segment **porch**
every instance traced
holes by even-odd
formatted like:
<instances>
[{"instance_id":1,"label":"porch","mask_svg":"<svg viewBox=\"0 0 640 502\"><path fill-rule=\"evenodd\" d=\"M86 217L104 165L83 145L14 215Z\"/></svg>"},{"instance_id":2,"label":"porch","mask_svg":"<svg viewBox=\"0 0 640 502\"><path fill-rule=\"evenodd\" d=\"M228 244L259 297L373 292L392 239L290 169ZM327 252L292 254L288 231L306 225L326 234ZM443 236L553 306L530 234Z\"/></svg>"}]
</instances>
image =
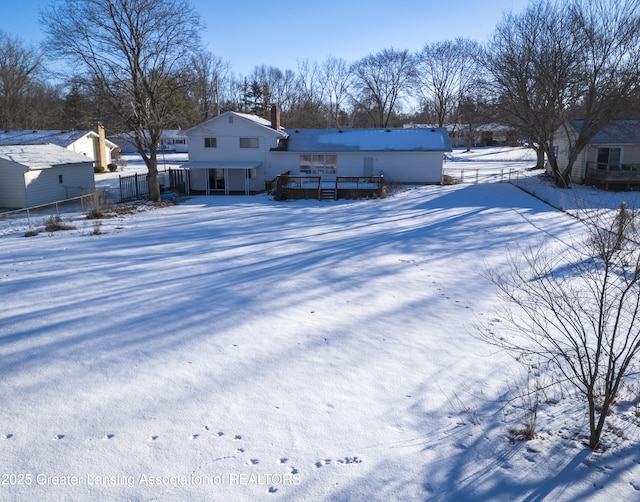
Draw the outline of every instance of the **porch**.
<instances>
[{"instance_id":1,"label":"porch","mask_svg":"<svg viewBox=\"0 0 640 502\"><path fill-rule=\"evenodd\" d=\"M608 163L587 161L586 166L584 183L586 184L604 187L607 190L616 187L629 190L640 188L640 164L636 163Z\"/></svg>"},{"instance_id":2,"label":"porch","mask_svg":"<svg viewBox=\"0 0 640 502\"><path fill-rule=\"evenodd\" d=\"M312 199L325 200L350 199L364 198L383 198L387 195L383 176L336 176L334 180L327 180L318 175L298 175L282 174L267 183L266 191L277 200Z\"/></svg>"}]
</instances>

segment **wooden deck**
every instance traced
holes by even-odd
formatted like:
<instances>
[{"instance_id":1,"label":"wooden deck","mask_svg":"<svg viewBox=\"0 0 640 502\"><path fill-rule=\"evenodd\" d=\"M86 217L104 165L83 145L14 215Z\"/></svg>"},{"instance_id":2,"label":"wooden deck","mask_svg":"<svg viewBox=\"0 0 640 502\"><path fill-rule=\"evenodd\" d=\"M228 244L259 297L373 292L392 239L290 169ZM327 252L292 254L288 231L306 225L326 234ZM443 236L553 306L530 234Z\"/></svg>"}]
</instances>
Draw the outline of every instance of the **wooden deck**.
<instances>
[{"instance_id":1,"label":"wooden deck","mask_svg":"<svg viewBox=\"0 0 640 502\"><path fill-rule=\"evenodd\" d=\"M335 181L323 181L321 176L307 175L294 175L282 174L267 184L267 192L273 195L276 200L314 199L325 200L370 198L382 198L386 196L386 188L383 176L363 176L359 177L345 176L337 176Z\"/></svg>"},{"instance_id":2,"label":"wooden deck","mask_svg":"<svg viewBox=\"0 0 640 502\"><path fill-rule=\"evenodd\" d=\"M627 190L640 189L640 164L610 164L591 162L587 162L585 174L585 184L599 186L603 187L607 190L615 188L623 188Z\"/></svg>"}]
</instances>

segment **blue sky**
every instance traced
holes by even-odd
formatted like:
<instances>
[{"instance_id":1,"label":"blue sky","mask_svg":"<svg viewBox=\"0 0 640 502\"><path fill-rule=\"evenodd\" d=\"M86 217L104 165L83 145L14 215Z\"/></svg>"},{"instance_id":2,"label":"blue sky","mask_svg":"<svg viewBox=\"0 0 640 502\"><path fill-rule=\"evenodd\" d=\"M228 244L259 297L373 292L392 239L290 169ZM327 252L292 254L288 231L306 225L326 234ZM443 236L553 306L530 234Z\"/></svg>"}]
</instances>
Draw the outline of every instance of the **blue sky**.
<instances>
[{"instance_id":1,"label":"blue sky","mask_svg":"<svg viewBox=\"0 0 640 502\"><path fill-rule=\"evenodd\" d=\"M191 0L208 29L201 35L208 50L230 62L234 73L247 76L255 66L263 64L296 71L297 62L304 59L322 61L329 55L342 58L351 62L386 48L407 49L414 53L428 43L463 37L484 42L506 11L520 12L527 6L529 0L460 0L448 3L432 0L324 0L320 2L265 2L261 0ZM0 30L19 37L26 42L36 44L44 39L38 19L40 9L49 3L45 0L2 0L2 15L0 19Z\"/></svg>"}]
</instances>

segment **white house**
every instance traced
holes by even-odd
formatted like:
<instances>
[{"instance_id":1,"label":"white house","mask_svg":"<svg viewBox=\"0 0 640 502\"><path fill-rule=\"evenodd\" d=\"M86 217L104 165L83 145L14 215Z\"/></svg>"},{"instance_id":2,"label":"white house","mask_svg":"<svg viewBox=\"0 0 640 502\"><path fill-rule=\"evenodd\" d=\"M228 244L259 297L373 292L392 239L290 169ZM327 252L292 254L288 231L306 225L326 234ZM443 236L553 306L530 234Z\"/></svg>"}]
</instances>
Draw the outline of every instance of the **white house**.
<instances>
[{"instance_id":1,"label":"white house","mask_svg":"<svg viewBox=\"0 0 640 502\"><path fill-rule=\"evenodd\" d=\"M73 152L61 146L50 145L22 145L0 146L0 207L13 209L36 206L70 198L92 191L95 187L93 166L95 162L83 154Z\"/></svg>"},{"instance_id":2,"label":"white house","mask_svg":"<svg viewBox=\"0 0 640 502\"><path fill-rule=\"evenodd\" d=\"M0 146L17 145L42 145L51 144L60 146L69 150L83 155L105 167L112 162L111 152L118 146L104 137L104 128L99 125L97 133L89 130L0 130Z\"/></svg>"},{"instance_id":3,"label":"white house","mask_svg":"<svg viewBox=\"0 0 640 502\"><path fill-rule=\"evenodd\" d=\"M603 185L607 188L615 185L640 186L640 120L613 120L589 140L589 144L581 151L572 168L571 179L574 183L579 183ZM568 164L570 149L569 139L574 142L583 123L581 120L572 120L556 132L556 156L560 169L565 168Z\"/></svg>"},{"instance_id":4,"label":"white house","mask_svg":"<svg viewBox=\"0 0 640 502\"><path fill-rule=\"evenodd\" d=\"M226 112L187 130L189 146L189 162L184 166L190 170L190 193L247 193L264 191L266 181L287 170L272 165L272 149L279 147L289 135L280 128L272 127L272 122L253 115L234 112Z\"/></svg>"},{"instance_id":5,"label":"white house","mask_svg":"<svg viewBox=\"0 0 640 502\"><path fill-rule=\"evenodd\" d=\"M336 176L384 176L386 180L414 184L441 183L443 153L452 150L446 129L431 128L375 129L298 129L289 131L280 127L278 110L273 109L271 121L252 115L234 112L227 112L206 121L188 130L189 162L183 166L190 170L190 193L250 193L264 190L267 183L281 173L319 175L324 180L335 180Z\"/></svg>"},{"instance_id":6,"label":"white house","mask_svg":"<svg viewBox=\"0 0 640 502\"><path fill-rule=\"evenodd\" d=\"M187 132L183 130L164 130L160 139L159 152L172 153L188 153L188 147ZM138 153L134 140L134 136L133 132L110 136L110 140L117 145L122 153L129 154Z\"/></svg>"}]
</instances>

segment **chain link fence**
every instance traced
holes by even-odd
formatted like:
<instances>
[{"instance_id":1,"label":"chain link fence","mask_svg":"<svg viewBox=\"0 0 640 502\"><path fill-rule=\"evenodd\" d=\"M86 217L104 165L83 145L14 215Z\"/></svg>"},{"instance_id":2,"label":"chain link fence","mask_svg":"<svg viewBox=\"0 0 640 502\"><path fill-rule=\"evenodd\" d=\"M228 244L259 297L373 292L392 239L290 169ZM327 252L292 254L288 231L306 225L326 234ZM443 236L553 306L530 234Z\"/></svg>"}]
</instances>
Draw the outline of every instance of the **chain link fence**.
<instances>
[{"instance_id":1,"label":"chain link fence","mask_svg":"<svg viewBox=\"0 0 640 502\"><path fill-rule=\"evenodd\" d=\"M103 198L104 194L100 191L94 191L94 192L71 198L46 204L21 209L11 210L4 210L0 209L0 236L26 232L44 226L45 222L53 217L58 217L64 220L70 221L77 220L86 220L86 213L95 207L96 203Z\"/></svg>"}]
</instances>

